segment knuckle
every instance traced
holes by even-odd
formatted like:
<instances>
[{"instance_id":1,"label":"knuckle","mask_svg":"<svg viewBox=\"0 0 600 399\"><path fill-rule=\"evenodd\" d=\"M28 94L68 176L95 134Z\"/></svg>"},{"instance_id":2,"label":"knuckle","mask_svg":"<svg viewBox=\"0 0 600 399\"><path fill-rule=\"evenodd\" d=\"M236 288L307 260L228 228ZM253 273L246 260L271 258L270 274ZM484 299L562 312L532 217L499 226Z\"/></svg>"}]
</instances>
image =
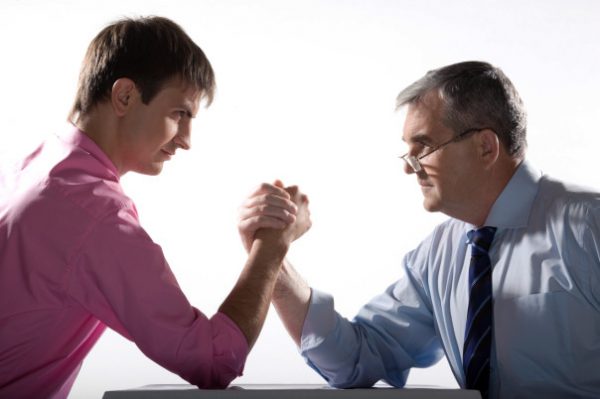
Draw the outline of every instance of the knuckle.
<instances>
[{"instance_id":1,"label":"knuckle","mask_svg":"<svg viewBox=\"0 0 600 399\"><path fill-rule=\"evenodd\" d=\"M260 190L267 190L272 186L268 183L264 182L260 184L259 187Z\"/></svg>"}]
</instances>

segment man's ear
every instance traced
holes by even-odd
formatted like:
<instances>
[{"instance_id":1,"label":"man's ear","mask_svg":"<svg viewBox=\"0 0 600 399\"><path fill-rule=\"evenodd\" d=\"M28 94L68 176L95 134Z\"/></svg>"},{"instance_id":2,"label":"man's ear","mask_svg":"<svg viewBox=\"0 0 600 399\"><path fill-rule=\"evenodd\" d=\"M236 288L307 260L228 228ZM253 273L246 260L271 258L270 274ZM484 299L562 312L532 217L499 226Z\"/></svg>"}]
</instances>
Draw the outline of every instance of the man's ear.
<instances>
[{"instance_id":1,"label":"man's ear","mask_svg":"<svg viewBox=\"0 0 600 399\"><path fill-rule=\"evenodd\" d=\"M478 148L480 157L486 166L490 166L494 164L497 160L500 154L501 148L500 149L501 144L498 137L493 130L489 129L483 129L477 136L478 144Z\"/></svg>"},{"instance_id":2,"label":"man's ear","mask_svg":"<svg viewBox=\"0 0 600 399\"><path fill-rule=\"evenodd\" d=\"M118 78L113 84L111 92L111 103L114 111L117 116L124 116L130 108L131 104L137 99L138 92L134 82L128 78Z\"/></svg>"}]
</instances>

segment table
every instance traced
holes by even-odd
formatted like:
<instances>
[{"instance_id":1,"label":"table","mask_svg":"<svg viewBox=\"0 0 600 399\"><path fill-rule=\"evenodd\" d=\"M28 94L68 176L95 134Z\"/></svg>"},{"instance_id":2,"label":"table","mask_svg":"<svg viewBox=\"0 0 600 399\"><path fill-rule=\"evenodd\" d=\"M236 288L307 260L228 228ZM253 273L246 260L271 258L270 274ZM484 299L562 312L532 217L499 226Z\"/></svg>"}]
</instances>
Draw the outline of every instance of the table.
<instances>
[{"instance_id":1,"label":"table","mask_svg":"<svg viewBox=\"0 0 600 399\"><path fill-rule=\"evenodd\" d=\"M408 386L402 389L398 389L386 386L378 386L366 389L334 389L325 385L313 384L252 384L234 385L224 390L207 390L199 389L194 386L185 384L176 385L150 385L132 389L108 391L104 394L103 399L239 399L344 399L385 399L389 398L400 399L481 399L479 391L417 386Z\"/></svg>"}]
</instances>

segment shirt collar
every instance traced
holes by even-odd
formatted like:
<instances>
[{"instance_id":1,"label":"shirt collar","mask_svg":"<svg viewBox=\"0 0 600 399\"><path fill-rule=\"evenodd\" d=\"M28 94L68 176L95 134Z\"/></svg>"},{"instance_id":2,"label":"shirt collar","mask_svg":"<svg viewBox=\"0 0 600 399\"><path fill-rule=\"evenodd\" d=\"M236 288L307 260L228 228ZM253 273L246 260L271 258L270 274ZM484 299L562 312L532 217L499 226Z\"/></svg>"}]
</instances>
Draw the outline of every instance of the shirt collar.
<instances>
[{"instance_id":1,"label":"shirt collar","mask_svg":"<svg viewBox=\"0 0 600 399\"><path fill-rule=\"evenodd\" d=\"M73 126L59 135L59 139L64 142L73 146L81 149L89 154L101 163L114 177L117 182L119 181L119 174L117 168L100 147L88 136L81 130L78 128Z\"/></svg>"},{"instance_id":2,"label":"shirt collar","mask_svg":"<svg viewBox=\"0 0 600 399\"><path fill-rule=\"evenodd\" d=\"M500 228L519 228L527 226L531 209L535 198L537 194L542 173L538 170L529 162L525 160L518 167L516 171L493 205L485 223L486 226L494 226Z\"/></svg>"}]
</instances>

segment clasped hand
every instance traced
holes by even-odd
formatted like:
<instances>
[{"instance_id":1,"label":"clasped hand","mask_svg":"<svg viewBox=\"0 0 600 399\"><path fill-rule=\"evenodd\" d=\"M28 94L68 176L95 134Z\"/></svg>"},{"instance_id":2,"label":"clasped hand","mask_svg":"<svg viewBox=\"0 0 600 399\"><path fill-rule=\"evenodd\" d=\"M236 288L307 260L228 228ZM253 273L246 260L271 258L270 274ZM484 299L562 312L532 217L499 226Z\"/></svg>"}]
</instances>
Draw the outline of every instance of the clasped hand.
<instances>
[{"instance_id":1,"label":"clasped hand","mask_svg":"<svg viewBox=\"0 0 600 399\"><path fill-rule=\"evenodd\" d=\"M256 233L259 229L266 228L280 231L281 237L288 245L301 236L311 227L310 212L308 208L308 197L299 191L297 186L284 187L282 182L278 180L273 184L263 183L240 205L238 229L245 249L249 252Z\"/></svg>"}]
</instances>

